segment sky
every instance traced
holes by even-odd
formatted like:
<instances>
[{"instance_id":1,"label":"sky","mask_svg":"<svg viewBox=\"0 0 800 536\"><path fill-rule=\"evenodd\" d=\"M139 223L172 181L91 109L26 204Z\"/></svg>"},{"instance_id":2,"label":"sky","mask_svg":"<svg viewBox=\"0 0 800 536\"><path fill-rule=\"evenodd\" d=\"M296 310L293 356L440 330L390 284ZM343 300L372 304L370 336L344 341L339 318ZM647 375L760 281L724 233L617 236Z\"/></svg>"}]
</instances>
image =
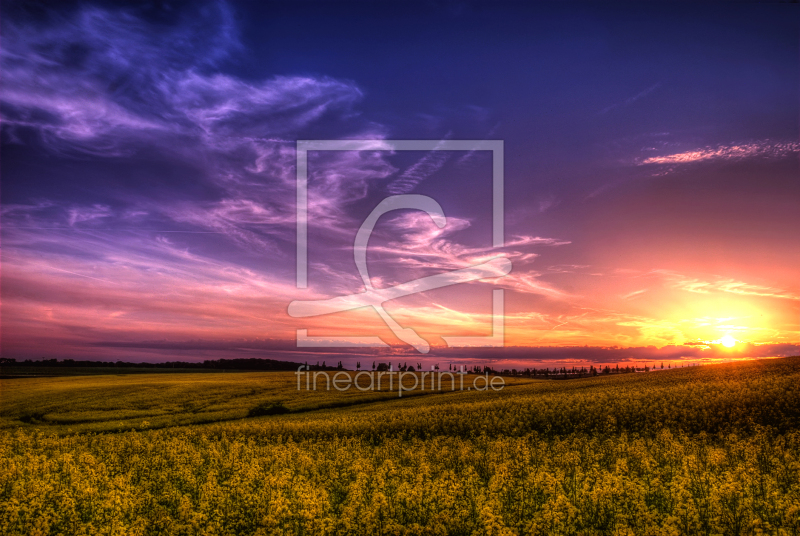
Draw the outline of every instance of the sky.
<instances>
[{"instance_id":1,"label":"sky","mask_svg":"<svg viewBox=\"0 0 800 536\"><path fill-rule=\"evenodd\" d=\"M294 361L399 359L404 361L533 366L664 361L689 362L800 355L800 187L799 12L790 4L632 4L425 2L302 2L34 2L4 3L0 44L1 194L2 224L0 347L3 357L151 361L260 357ZM366 250L371 285L378 290L504 257L512 264L510 273L385 301L384 308L403 328L411 328L432 347L425 355L398 339L372 307L301 319L287 314L293 300L318 300L364 292L352 249L360 225L385 197L406 194L426 195L439 203L447 222L441 229L421 210L390 211L379 219ZM390 140L477 140L474 151L310 151L308 155L308 289L296 288L296 140ZM504 141L504 247L492 247L492 152L480 149L480 140ZM442 337L491 335L493 289L504 289L504 348L447 348ZM380 337L386 348L297 348L296 335L301 328L314 337Z\"/></svg>"}]
</instances>

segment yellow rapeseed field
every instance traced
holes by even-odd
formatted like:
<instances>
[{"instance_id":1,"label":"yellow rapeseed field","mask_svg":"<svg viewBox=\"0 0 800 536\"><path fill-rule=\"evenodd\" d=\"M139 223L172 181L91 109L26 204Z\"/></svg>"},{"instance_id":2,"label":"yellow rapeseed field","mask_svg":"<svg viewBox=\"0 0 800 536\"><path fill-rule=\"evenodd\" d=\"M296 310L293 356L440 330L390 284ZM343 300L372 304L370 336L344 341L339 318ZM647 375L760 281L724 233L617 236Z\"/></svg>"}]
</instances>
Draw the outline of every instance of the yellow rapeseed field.
<instances>
[{"instance_id":1,"label":"yellow rapeseed field","mask_svg":"<svg viewBox=\"0 0 800 536\"><path fill-rule=\"evenodd\" d=\"M0 427L0 533L9 535L80 534L420 534L704 534L800 534L800 357L566 381L510 379L502 392L416 392L401 399L389 393L297 391L292 373L185 374L3 380ZM288 414L247 417L265 403L282 405Z\"/></svg>"}]
</instances>

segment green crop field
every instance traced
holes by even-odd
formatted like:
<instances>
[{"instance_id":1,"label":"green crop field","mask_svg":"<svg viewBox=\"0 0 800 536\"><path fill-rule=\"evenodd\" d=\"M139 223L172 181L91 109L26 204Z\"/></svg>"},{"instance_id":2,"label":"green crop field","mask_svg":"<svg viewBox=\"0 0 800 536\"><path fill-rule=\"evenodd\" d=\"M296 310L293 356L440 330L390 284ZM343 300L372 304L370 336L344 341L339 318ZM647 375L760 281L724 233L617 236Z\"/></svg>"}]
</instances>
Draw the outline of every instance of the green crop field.
<instances>
[{"instance_id":1,"label":"green crop field","mask_svg":"<svg viewBox=\"0 0 800 536\"><path fill-rule=\"evenodd\" d=\"M297 376L286 372L106 375L2 380L0 423L0 533L5 534L593 534L800 534L800 357L561 381L507 378L503 391L451 391L447 380L440 391L418 390L399 394L382 384L383 391L297 390Z\"/></svg>"}]
</instances>

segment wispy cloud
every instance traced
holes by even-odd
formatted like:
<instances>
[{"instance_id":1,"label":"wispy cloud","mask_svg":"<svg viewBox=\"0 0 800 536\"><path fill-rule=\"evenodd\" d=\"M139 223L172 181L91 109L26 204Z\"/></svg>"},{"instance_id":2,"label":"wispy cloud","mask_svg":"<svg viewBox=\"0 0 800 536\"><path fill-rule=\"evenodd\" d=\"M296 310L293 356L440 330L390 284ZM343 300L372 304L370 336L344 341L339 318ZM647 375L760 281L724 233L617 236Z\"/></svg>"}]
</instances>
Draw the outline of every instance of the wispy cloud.
<instances>
[{"instance_id":1,"label":"wispy cloud","mask_svg":"<svg viewBox=\"0 0 800 536\"><path fill-rule=\"evenodd\" d=\"M450 152L437 149L442 146L440 142L436 150L430 151L418 161L405 170L399 177L388 184L387 189L393 195L409 193L415 189L417 185L441 169L450 157ZM443 139L449 139L451 134L449 134Z\"/></svg>"},{"instance_id":2,"label":"wispy cloud","mask_svg":"<svg viewBox=\"0 0 800 536\"><path fill-rule=\"evenodd\" d=\"M800 142L792 141L778 141L767 139L758 141L729 144L708 145L683 151L644 157L623 159L624 165L647 169L651 177L663 177L687 169L693 169L691 166L704 164L762 160L769 161L800 155ZM586 199L594 198L610 190L635 181L636 177L624 176L604 183L586 195ZM638 150L650 153L676 150L677 146L687 147L685 143L669 142L661 140L657 147L649 146ZM658 132L658 136L667 134Z\"/></svg>"},{"instance_id":3,"label":"wispy cloud","mask_svg":"<svg viewBox=\"0 0 800 536\"><path fill-rule=\"evenodd\" d=\"M74 197L3 206L3 298L4 328L4 343L17 344L47 324L67 340L72 332L94 330L170 338L187 334L284 333L285 305L296 296L293 267L286 259L295 230L295 143L309 128L326 129L338 137L385 138L383 126L359 117L352 107L364 97L355 82L322 76L273 76L248 80L225 71L226 64L242 51L233 14L225 2L185 8L175 24L153 24L136 15L136 9L108 9L86 6L37 24L5 19L0 63L3 73L0 102L5 142L38 144L37 149L61 158L121 164L158 161L146 172L168 170L165 176L147 177L148 186L114 183L96 188L89 203L81 190L75 188ZM349 223L348 205L366 197L370 181L396 173L381 150L309 155L309 225L330 231ZM332 270L329 289L348 278ZM259 259L258 268L249 268L253 254ZM303 295L316 296L312 288Z\"/></svg>"},{"instance_id":4,"label":"wispy cloud","mask_svg":"<svg viewBox=\"0 0 800 536\"><path fill-rule=\"evenodd\" d=\"M364 95L354 82L326 77L275 76L261 80L247 80L222 72L221 66L242 49L232 12L224 2L189 11L176 25L155 27L130 11L86 7L44 26L4 20L4 41L0 57L3 73L0 97L4 133L13 141L20 129L36 133L44 148L63 156L83 154L105 159L131 156L140 151L157 151L166 160L193 167L198 177L219 192L218 200L200 199L178 192L179 198L162 199L160 191L114 192L115 202L130 203L124 211L192 226L224 234L243 247L266 246L270 235L283 236L294 224L294 142L306 128L324 121L342 134L364 138L384 138L382 126L359 119L351 109ZM333 227L332 222L341 223L346 205L366 197L369 180L385 178L396 171L381 152L342 152L312 158L309 186L310 225ZM115 216L108 207L97 204L81 207L76 201L69 210L69 226ZM426 166L418 166L416 178Z\"/></svg>"},{"instance_id":5,"label":"wispy cloud","mask_svg":"<svg viewBox=\"0 0 800 536\"><path fill-rule=\"evenodd\" d=\"M720 292L743 295L795 300L800 300L800 296L797 292L769 286L757 285L723 277L718 277L711 281L690 277L674 272L666 270L654 270L653 273L663 276L670 284L679 289L694 293L707 294L714 292Z\"/></svg>"},{"instance_id":6,"label":"wispy cloud","mask_svg":"<svg viewBox=\"0 0 800 536\"><path fill-rule=\"evenodd\" d=\"M661 87L662 83L658 82L638 93L620 102L608 106L599 111L597 115L603 115L617 108L625 107L630 105Z\"/></svg>"},{"instance_id":7,"label":"wispy cloud","mask_svg":"<svg viewBox=\"0 0 800 536\"><path fill-rule=\"evenodd\" d=\"M624 300L632 299L643 294L644 293L648 291L648 289L641 289L623 295L620 297Z\"/></svg>"},{"instance_id":8,"label":"wispy cloud","mask_svg":"<svg viewBox=\"0 0 800 536\"><path fill-rule=\"evenodd\" d=\"M81 207L69 209L68 224L73 227L76 223L88 221L105 218L112 216L111 208L103 205L96 204L90 207Z\"/></svg>"},{"instance_id":9,"label":"wispy cloud","mask_svg":"<svg viewBox=\"0 0 800 536\"><path fill-rule=\"evenodd\" d=\"M709 146L689 151L645 158L638 161L638 165L655 165L687 164L708 161L720 161L739 160L753 158L782 158L800 152L800 142L776 142L769 140L763 140L757 142L728 145Z\"/></svg>"},{"instance_id":10,"label":"wispy cloud","mask_svg":"<svg viewBox=\"0 0 800 536\"><path fill-rule=\"evenodd\" d=\"M81 343L70 326L83 326L111 333L163 338L182 333L216 337L223 333L280 332L280 318L273 313L296 292L292 283L224 260L214 260L193 253L162 236L153 241L147 233L62 231L45 234L32 230L16 229L4 235L4 245L15 252L3 258L4 294L3 298L4 326L3 341L6 348L21 344L35 333L47 333L46 340L55 335Z\"/></svg>"},{"instance_id":11,"label":"wispy cloud","mask_svg":"<svg viewBox=\"0 0 800 536\"><path fill-rule=\"evenodd\" d=\"M476 147L458 158L455 162L460 166L465 166L470 164L475 158L478 151L486 150L487 140L494 136L500 126L499 122L489 130L484 139L476 143ZM478 109L483 111L485 109L479 108Z\"/></svg>"},{"instance_id":12,"label":"wispy cloud","mask_svg":"<svg viewBox=\"0 0 800 536\"><path fill-rule=\"evenodd\" d=\"M418 275L433 271L440 272L457 269L485 262L494 257L503 256L511 260L514 265L512 273L496 281L495 284L527 293L539 294L560 298L567 297L567 293L540 279L541 273L531 269L530 263L539 255L534 248L544 246L552 247L568 245L572 242L554 238L524 235L515 236L506 241L504 248L499 249L488 246L467 246L457 240L454 236L470 227L471 221L462 218L448 217L446 226L440 229L432 223L428 215L418 212L410 212L389 220L389 227L392 232L401 235L400 241L384 233L388 239L385 243L369 247L372 252L381 256L384 262L398 264ZM408 278L410 274L404 272L403 277Z\"/></svg>"}]
</instances>

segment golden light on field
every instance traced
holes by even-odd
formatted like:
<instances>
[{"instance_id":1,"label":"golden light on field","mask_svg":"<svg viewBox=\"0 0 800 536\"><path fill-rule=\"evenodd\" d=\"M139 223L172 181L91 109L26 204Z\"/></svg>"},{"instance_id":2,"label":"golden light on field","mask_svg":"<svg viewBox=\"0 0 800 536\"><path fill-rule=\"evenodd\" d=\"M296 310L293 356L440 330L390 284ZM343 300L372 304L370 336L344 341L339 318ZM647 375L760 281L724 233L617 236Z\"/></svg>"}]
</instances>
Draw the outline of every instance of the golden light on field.
<instances>
[{"instance_id":1,"label":"golden light on field","mask_svg":"<svg viewBox=\"0 0 800 536\"><path fill-rule=\"evenodd\" d=\"M734 338L729 334L724 335L719 341L722 345L729 348L734 346L737 342L735 338Z\"/></svg>"},{"instance_id":2,"label":"golden light on field","mask_svg":"<svg viewBox=\"0 0 800 536\"><path fill-rule=\"evenodd\" d=\"M800 402L800 357L767 361L696 367L653 375L634 373L564 380L509 376L509 388L495 393L414 388L398 406L397 388L365 391L329 389L298 390L295 372L173 373L49 377L3 380L3 411L0 415L0 465L0 534L15 536L55 533L56 527L75 527L69 533L102 534L111 526L138 532L179 533L264 533L279 526L282 534L379 534L389 525L402 534L487 534L486 526L505 534L604 534L611 522L605 512L635 512L652 499L645 516L612 517L620 532L632 534L652 526L693 534L706 525L710 534L734 534L743 526L758 526L766 510L777 535L797 528L797 486L800 476L797 412ZM579 486L552 485L535 501L521 500L543 483L563 482L565 473ZM701 464L689 463L700 452L714 453ZM621 478L620 467L636 468ZM574 460L594 460L590 467Z\"/></svg>"}]
</instances>

